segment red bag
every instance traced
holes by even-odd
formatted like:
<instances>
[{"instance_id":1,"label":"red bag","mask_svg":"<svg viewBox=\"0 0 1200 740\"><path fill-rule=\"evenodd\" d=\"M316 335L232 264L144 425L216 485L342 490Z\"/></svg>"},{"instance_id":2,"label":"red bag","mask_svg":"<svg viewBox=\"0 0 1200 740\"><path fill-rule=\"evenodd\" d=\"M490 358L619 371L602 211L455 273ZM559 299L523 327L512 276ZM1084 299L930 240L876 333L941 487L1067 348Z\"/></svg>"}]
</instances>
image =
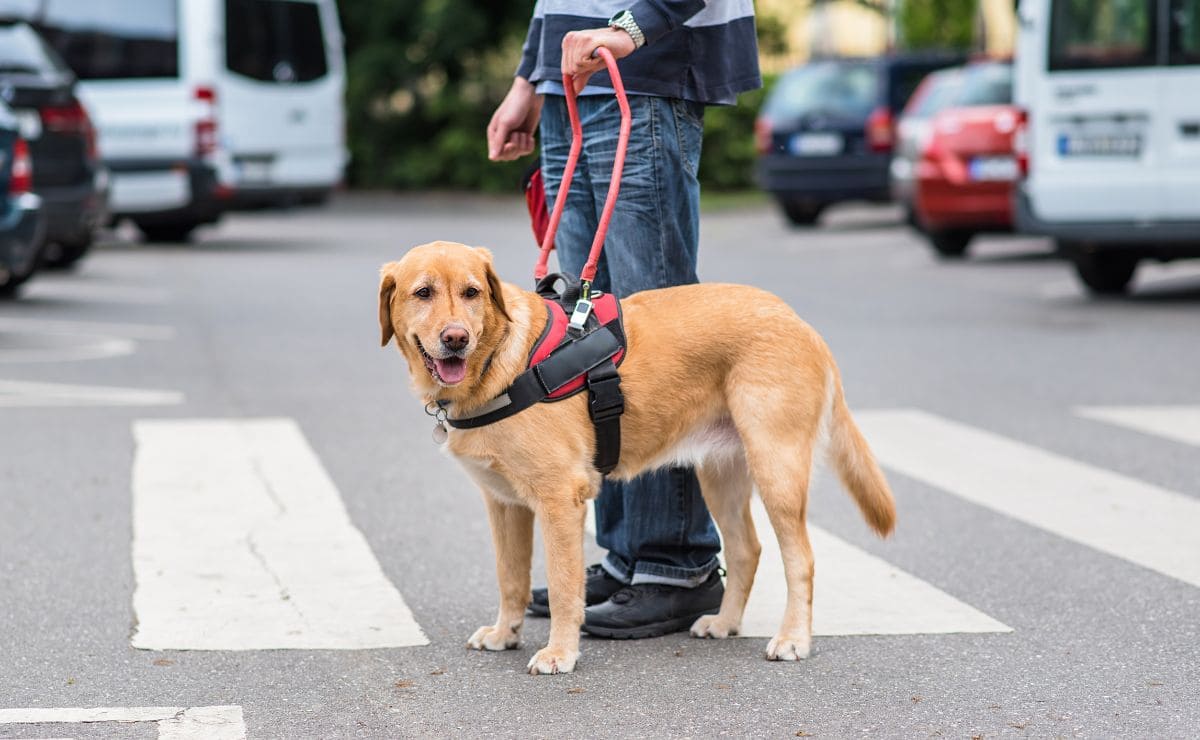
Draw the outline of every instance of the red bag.
<instances>
[{"instance_id":1,"label":"red bag","mask_svg":"<svg viewBox=\"0 0 1200 740\"><path fill-rule=\"evenodd\" d=\"M549 214L547 206L545 189L540 167L536 162L525 174L522 180L522 186L531 220L531 224L537 244L540 248L549 224Z\"/></svg>"}]
</instances>

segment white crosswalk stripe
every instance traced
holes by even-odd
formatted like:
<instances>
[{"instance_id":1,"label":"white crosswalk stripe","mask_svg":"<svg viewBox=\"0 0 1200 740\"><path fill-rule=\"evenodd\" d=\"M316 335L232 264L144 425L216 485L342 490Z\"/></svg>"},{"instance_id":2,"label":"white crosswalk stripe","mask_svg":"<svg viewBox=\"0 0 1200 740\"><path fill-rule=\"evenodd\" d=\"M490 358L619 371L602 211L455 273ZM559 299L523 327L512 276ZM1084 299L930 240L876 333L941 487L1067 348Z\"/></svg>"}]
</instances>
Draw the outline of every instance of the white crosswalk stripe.
<instances>
[{"instance_id":1,"label":"white crosswalk stripe","mask_svg":"<svg viewBox=\"0 0 1200 740\"><path fill-rule=\"evenodd\" d=\"M855 416L883 466L1025 523L1196 586L1200 586L1200 500L921 411L918 410L858 412Z\"/></svg>"},{"instance_id":2,"label":"white crosswalk stripe","mask_svg":"<svg viewBox=\"0 0 1200 740\"><path fill-rule=\"evenodd\" d=\"M922 580L893 566L810 523L808 527L819 575L814 579L813 632L818 636L1009 632L1011 628ZM779 545L760 500L756 496L751 503L755 526L762 548L759 565L740 631L741 637L772 637L778 629L786 605L786 584ZM595 533L594 516L589 506L587 524L589 532Z\"/></svg>"},{"instance_id":3,"label":"white crosswalk stripe","mask_svg":"<svg viewBox=\"0 0 1200 740\"><path fill-rule=\"evenodd\" d=\"M1083 407L1076 409L1076 413L1084 417L1102 421L1152 435L1194 446L1200 446L1200 405L1182 406L1131 406Z\"/></svg>"},{"instance_id":4,"label":"white crosswalk stripe","mask_svg":"<svg viewBox=\"0 0 1200 740\"><path fill-rule=\"evenodd\" d=\"M157 726L159 740L244 740L247 735L241 706L205 706L201 707L106 707L84 708L28 708L0 709L0 725L67 724L120 723L124 724L154 722Z\"/></svg>"},{"instance_id":5,"label":"white crosswalk stripe","mask_svg":"<svg viewBox=\"0 0 1200 740\"><path fill-rule=\"evenodd\" d=\"M421 645L429 643L401 596L382 571L362 534L350 521L338 491L295 423L289 419L229 420L141 420L133 426L137 445L133 473L135 608L138 626L132 645L148 649L235 650L289 649L356 649Z\"/></svg>"}]
</instances>

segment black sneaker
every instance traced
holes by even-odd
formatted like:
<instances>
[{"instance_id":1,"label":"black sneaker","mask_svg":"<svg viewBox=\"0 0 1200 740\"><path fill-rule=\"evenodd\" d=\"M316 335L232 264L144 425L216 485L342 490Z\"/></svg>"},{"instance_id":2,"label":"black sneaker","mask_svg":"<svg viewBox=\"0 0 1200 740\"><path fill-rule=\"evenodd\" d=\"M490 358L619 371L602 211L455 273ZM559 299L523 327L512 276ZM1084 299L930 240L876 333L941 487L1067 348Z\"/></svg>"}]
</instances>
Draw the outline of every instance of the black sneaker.
<instances>
[{"instance_id":1,"label":"black sneaker","mask_svg":"<svg viewBox=\"0 0 1200 740\"><path fill-rule=\"evenodd\" d=\"M655 637L685 630L700 616L718 612L725 588L719 573L715 569L707 580L693 588L654 584L640 584L625 586L612 595L606 602L585 608L585 620L581 630L591 635L617 639L634 639Z\"/></svg>"},{"instance_id":2,"label":"black sneaker","mask_svg":"<svg viewBox=\"0 0 1200 740\"><path fill-rule=\"evenodd\" d=\"M585 602L587 606L604 602L613 594L626 585L609 575L600 564L594 564L587 567L585 574ZM529 615L541 617L550 617L549 597L547 588L532 589L531 601L527 610Z\"/></svg>"}]
</instances>

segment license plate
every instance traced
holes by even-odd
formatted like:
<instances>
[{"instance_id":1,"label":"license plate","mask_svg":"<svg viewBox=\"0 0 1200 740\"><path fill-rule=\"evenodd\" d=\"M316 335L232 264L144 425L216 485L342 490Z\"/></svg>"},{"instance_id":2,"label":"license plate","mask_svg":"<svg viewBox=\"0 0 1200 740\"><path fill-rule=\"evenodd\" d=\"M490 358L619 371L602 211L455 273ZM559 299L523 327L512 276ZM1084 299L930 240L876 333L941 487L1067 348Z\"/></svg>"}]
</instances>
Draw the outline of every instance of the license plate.
<instances>
[{"instance_id":1,"label":"license plate","mask_svg":"<svg viewBox=\"0 0 1200 740\"><path fill-rule=\"evenodd\" d=\"M836 133L823 132L819 133L803 133L794 135L791 140L790 147L792 154L799 156L828 156L841 153L844 145L843 137Z\"/></svg>"},{"instance_id":2,"label":"license plate","mask_svg":"<svg viewBox=\"0 0 1200 740\"><path fill-rule=\"evenodd\" d=\"M1133 158L1140 156L1142 145L1142 135L1136 134L1113 133L1109 134L1064 134L1058 136L1058 154L1063 157L1116 157Z\"/></svg>"},{"instance_id":3,"label":"license plate","mask_svg":"<svg viewBox=\"0 0 1200 740\"><path fill-rule=\"evenodd\" d=\"M969 174L971 179L975 181L1011 181L1017 179L1019 172L1015 158L1006 156L998 157L977 157L972 159L969 164Z\"/></svg>"},{"instance_id":4,"label":"license plate","mask_svg":"<svg viewBox=\"0 0 1200 740\"><path fill-rule=\"evenodd\" d=\"M271 169L270 162L266 161L260 161L250 160L241 162L240 169L241 181L249 183L262 183L269 182L271 178Z\"/></svg>"}]
</instances>

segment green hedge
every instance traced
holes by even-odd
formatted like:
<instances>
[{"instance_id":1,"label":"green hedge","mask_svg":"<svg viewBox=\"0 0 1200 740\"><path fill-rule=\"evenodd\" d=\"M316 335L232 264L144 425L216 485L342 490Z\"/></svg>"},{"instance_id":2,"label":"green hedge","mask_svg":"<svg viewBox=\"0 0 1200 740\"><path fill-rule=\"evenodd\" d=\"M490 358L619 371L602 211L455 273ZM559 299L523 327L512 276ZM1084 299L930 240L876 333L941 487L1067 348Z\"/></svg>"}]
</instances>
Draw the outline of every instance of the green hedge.
<instances>
[{"instance_id":1,"label":"green hedge","mask_svg":"<svg viewBox=\"0 0 1200 740\"><path fill-rule=\"evenodd\" d=\"M339 2L346 39L347 65L347 134L351 157L347 180L356 188L421 189L445 188L513 192L528 161L498 164L486 159L485 126L509 86L532 8L532 2L506 2L478 0L414 0L404 3ZM724 190L751 187L753 180L753 122L763 94L758 91L742 95L737 107L715 107L708 109L700 175L704 187Z\"/></svg>"}]
</instances>

